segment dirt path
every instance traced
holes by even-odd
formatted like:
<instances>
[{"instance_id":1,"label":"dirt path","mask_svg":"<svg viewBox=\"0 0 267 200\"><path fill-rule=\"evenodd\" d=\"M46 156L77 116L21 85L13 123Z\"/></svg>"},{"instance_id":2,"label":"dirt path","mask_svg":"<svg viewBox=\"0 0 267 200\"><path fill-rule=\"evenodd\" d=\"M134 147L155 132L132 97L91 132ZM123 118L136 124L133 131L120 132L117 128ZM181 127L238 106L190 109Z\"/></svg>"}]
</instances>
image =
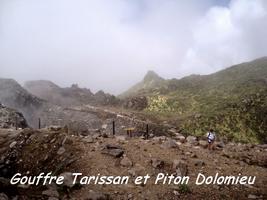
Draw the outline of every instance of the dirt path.
<instances>
[{"instance_id":1,"label":"dirt path","mask_svg":"<svg viewBox=\"0 0 267 200\"><path fill-rule=\"evenodd\" d=\"M72 194L72 197L76 199L82 199L88 195L89 190L97 191L109 194L114 199L206 199L247 199L252 194L261 199L267 199L267 168L254 165L250 165L237 159L226 156L223 150L218 150L211 152L199 146L188 145L188 143L179 145L179 148L173 148L167 149L162 147L159 141L151 140L145 140L138 138L132 138L128 140L119 142L114 138L98 138L92 143L79 143L83 149L81 159L79 159L72 170L77 170L87 176L101 174L101 175L130 176L132 170L138 171L140 175L150 174L152 180L161 172L167 174L171 174L175 172L172 167L174 160L181 160L186 163L188 170L187 174L190 178L188 186L170 185L165 185L161 184L155 185L153 181L149 181L147 185L139 186L132 183L118 186L114 185L87 185ZM232 175L237 176L240 174L250 176L256 176L256 181L253 186L247 185L203 185L197 186L195 182L197 174L201 173L208 176L214 176L217 171L221 175ZM101 146L107 144L119 144L125 151L124 156L132 160L133 166L123 167L120 163L121 158L114 158L108 155L101 154ZM164 162L164 166L159 169L155 168L150 164L153 157ZM252 154L257 150L252 148L245 152L248 154Z\"/></svg>"}]
</instances>

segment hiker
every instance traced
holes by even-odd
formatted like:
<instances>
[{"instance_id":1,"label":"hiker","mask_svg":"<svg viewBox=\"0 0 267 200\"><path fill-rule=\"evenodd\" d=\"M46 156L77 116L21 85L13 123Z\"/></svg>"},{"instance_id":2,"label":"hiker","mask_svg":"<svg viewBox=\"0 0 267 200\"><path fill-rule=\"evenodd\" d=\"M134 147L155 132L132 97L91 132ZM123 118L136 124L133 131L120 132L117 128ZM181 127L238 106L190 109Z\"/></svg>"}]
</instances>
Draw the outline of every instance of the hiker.
<instances>
[{"instance_id":1,"label":"hiker","mask_svg":"<svg viewBox=\"0 0 267 200\"><path fill-rule=\"evenodd\" d=\"M208 144L208 148L209 150L213 150L214 148L214 144L215 140L216 136L215 138L215 133L213 129L210 129L208 133L207 134Z\"/></svg>"}]
</instances>

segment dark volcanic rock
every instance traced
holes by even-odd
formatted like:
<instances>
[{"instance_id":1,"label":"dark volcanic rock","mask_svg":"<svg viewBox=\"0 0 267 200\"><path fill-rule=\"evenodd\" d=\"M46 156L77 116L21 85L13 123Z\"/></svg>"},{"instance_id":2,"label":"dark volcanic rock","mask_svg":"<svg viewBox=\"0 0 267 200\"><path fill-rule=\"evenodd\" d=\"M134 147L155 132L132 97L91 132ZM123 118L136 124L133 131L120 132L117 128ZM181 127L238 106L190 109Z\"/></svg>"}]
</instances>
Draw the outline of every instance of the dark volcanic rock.
<instances>
[{"instance_id":1,"label":"dark volcanic rock","mask_svg":"<svg viewBox=\"0 0 267 200\"><path fill-rule=\"evenodd\" d=\"M60 106L66 107L76 105L82 105L86 104L95 105L114 105L118 103L118 99L114 96L103 92L104 91L100 91L95 94L93 94L90 90L90 89L85 88L81 88L76 84L72 84L71 87L62 88L50 81L44 80L39 80L35 81L29 81L25 83L24 87L31 93L35 95L40 98L44 99L49 102Z\"/></svg>"},{"instance_id":2,"label":"dark volcanic rock","mask_svg":"<svg viewBox=\"0 0 267 200\"><path fill-rule=\"evenodd\" d=\"M124 100L123 106L128 109L141 110L145 109L148 105L148 101L146 97L144 96L138 96L136 97L128 98Z\"/></svg>"},{"instance_id":3,"label":"dark volcanic rock","mask_svg":"<svg viewBox=\"0 0 267 200\"><path fill-rule=\"evenodd\" d=\"M158 168L159 169L163 168L165 163L164 162L163 160L159 160L159 159L154 158L150 161L151 163L151 164L154 168Z\"/></svg>"},{"instance_id":4,"label":"dark volcanic rock","mask_svg":"<svg viewBox=\"0 0 267 200\"><path fill-rule=\"evenodd\" d=\"M5 107L0 103L0 128L9 128L13 127L24 128L28 127L28 125L24 117L21 113L16 111L13 109Z\"/></svg>"},{"instance_id":5,"label":"dark volcanic rock","mask_svg":"<svg viewBox=\"0 0 267 200\"><path fill-rule=\"evenodd\" d=\"M15 80L9 79L1 79L0 77L0 102L9 107L15 109L23 114L29 124L32 125L36 120L36 113L43 109L43 108L46 104L45 101L38 98L32 95L19 85Z\"/></svg>"},{"instance_id":6,"label":"dark volcanic rock","mask_svg":"<svg viewBox=\"0 0 267 200\"><path fill-rule=\"evenodd\" d=\"M119 101L114 95L111 95L107 93L105 93L101 90L99 91L94 95L95 103L99 105L99 104L102 105L116 105L120 102Z\"/></svg>"},{"instance_id":7,"label":"dark volcanic rock","mask_svg":"<svg viewBox=\"0 0 267 200\"><path fill-rule=\"evenodd\" d=\"M188 167L185 161L181 160L174 160L173 163L173 168L176 172L176 175L179 176L186 176L188 172Z\"/></svg>"},{"instance_id":8,"label":"dark volcanic rock","mask_svg":"<svg viewBox=\"0 0 267 200\"><path fill-rule=\"evenodd\" d=\"M107 200L111 199L109 196L109 195L103 193L97 192L91 190L87 195L86 194L84 198L83 196L83 200Z\"/></svg>"},{"instance_id":9,"label":"dark volcanic rock","mask_svg":"<svg viewBox=\"0 0 267 200\"><path fill-rule=\"evenodd\" d=\"M102 148L101 153L110 155L114 157L120 157L122 156L124 152L122 148L121 147L117 145L108 144L106 145L105 145L103 149Z\"/></svg>"}]
</instances>

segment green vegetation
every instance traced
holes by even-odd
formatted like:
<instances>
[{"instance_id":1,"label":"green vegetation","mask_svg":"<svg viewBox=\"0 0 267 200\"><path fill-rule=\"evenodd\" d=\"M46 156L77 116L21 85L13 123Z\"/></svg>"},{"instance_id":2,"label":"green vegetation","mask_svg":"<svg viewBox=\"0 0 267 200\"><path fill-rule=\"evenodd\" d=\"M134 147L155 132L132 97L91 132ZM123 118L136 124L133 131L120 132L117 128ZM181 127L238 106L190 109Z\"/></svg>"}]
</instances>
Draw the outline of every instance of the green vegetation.
<instances>
[{"instance_id":1,"label":"green vegetation","mask_svg":"<svg viewBox=\"0 0 267 200\"><path fill-rule=\"evenodd\" d=\"M182 184L180 185L179 186L179 191L180 193L185 194L191 193L191 191L188 185L186 184Z\"/></svg>"},{"instance_id":2,"label":"green vegetation","mask_svg":"<svg viewBox=\"0 0 267 200\"><path fill-rule=\"evenodd\" d=\"M158 96L151 97L149 100L149 106L147 108L148 111L155 112L169 112L174 111L171 105L169 105L167 97L158 95Z\"/></svg>"},{"instance_id":3,"label":"green vegetation","mask_svg":"<svg viewBox=\"0 0 267 200\"><path fill-rule=\"evenodd\" d=\"M256 143L261 142L267 142L267 57L250 62L237 65L210 75L192 75L178 80L176 79L160 81L160 88L158 83L157 87L144 89L139 90L138 95L146 95L149 99L149 106L143 111L147 115L155 115L159 118L175 123L185 134L204 135L209 128L214 128L219 135L235 141L242 142ZM139 82L139 88L145 88L140 86Z\"/></svg>"}]
</instances>

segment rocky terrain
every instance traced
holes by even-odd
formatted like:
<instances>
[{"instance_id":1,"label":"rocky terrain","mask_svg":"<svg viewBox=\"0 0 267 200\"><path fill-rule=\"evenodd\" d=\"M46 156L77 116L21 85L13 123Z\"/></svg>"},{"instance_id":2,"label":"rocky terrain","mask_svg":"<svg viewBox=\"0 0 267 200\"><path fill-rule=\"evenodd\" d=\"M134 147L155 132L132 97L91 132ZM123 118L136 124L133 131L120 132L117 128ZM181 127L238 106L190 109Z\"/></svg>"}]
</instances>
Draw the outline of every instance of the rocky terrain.
<instances>
[{"instance_id":1,"label":"rocky terrain","mask_svg":"<svg viewBox=\"0 0 267 200\"><path fill-rule=\"evenodd\" d=\"M47 127L55 125L58 126L67 126L72 133L75 134L80 133L87 134L101 129L114 120L116 121L117 132L121 132L125 133L125 127L136 127L136 129L143 128L148 124L153 124L150 128L154 130L157 129L157 134L160 134L161 126L155 125L147 119L135 120L135 115L127 111L123 113L119 107L114 107L115 104L106 107L101 103L108 101L107 94L101 91L100 91L93 95L100 106L91 106L95 103L90 104L74 103L70 105L64 104L58 105L50 99L44 100L30 93L19 85L16 81L9 79L0 79L1 84L0 87L0 101L4 102L9 107L20 111L25 117L30 127L34 128L43 127ZM131 109L143 107L144 108L147 104L145 97L139 97L125 100L124 107ZM54 91L50 95L57 97L54 90L57 88L53 83L45 81L40 83L38 80L36 88L40 88L41 83L43 83L45 88L42 93L48 95L50 90ZM73 97L76 96L77 91L81 90L83 91L88 89L81 89L74 85L71 89L67 89L69 94L72 94ZM49 84L52 89L46 89ZM109 132L113 127L108 126ZM31 82L32 87L35 85ZM60 99L64 99L62 96Z\"/></svg>"},{"instance_id":2,"label":"rocky terrain","mask_svg":"<svg viewBox=\"0 0 267 200\"><path fill-rule=\"evenodd\" d=\"M94 199L153 199L206 199L208 193L209 199L267 199L267 192L267 158L267 145L252 145L217 142L215 151L209 151L205 140L191 136L185 137L177 133L175 129L171 129L172 137L161 136L157 137L152 135L147 139L142 136L129 137L125 135L112 135L101 131L86 136L69 134L67 127L50 127L45 129L38 130L26 129L20 131L4 129L0 129L1 140L5 140L5 149L1 155L0 170L0 197L5 200L14 198L21 199L79 199L83 200ZM86 176L98 175L129 176L133 181L136 176L150 174L151 180L146 184L136 185L131 181L125 185L97 185L93 184L83 185L76 185L70 184L73 180L72 172L79 172ZM216 172L222 175L236 175L240 174L257 177L254 185L204 185L197 186L194 182L198 173L214 176ZM44 186L22 185L9 185L9 180L16 171L26 175L37 175L42 172L51 172L55 175L63 175L65 180L63 185L48 185ZM182 184L154 184L154 179L158 173L171 174L178 176L188 175L192 180L188 185Z\"/></svg>"},{"instance_id":3,"label":"rocky terrain","mask_svg":"<svg viewBox=\"0 0 267 200\"><path fill-rule=\"evenodd\" d=\"M24 88L32 94L38 97L56 105L66 107L76 105L90 104L91 105L102 105L100 106L108 105L113 106L118 104L119 100L113 95L111 95L102 91L98 91L97 93L93 94L90 89L84 88L80 88L77 84L73 84L71 87L63 88L60 87L54 83L50 81L44 80L37 81L28 81L24 84Z\"/></svg>"},{"instance_id":4,"label":"rocky terrain","mask_svg":"<svg viewBox=\"0 0 267 200\"><path fill-rule=\"evenodd\" d=\"M0 79L0 101L10 108L15 109L22 113L27 121L28 124L33 128L39 128L39 118L40 120L40 126L43 127L54 125L74 127L80 127L75 129L77 132L82 131L90 129L96 129L101 127L100 119L92 112L86 112L69 108L65 105L58 105L53 103L53 101L50 102L42 99L30 93L18 84L15 80L9 79ZM98 96L99 102L104 101L101 91L94 96ZM73 96L75 96L78 89L74 89ZM72 106L76 105L74 102Z\"/></svg>"},{"instance_id":5,"label":"rocky terrain","mask_svg":"<svg viewBox=\"0 0 267 200\"><path fill-rule=\"evenodd\" d=\"M27 121L30 125L36 124L35 122L38 117L37 118L39 112L40 112L47 107L47 105L45 101L29 93L23 88L14 80L10 79L6 79L0 78L0 102L6 106L15 109L23 114Z\"/></svg>"},{"instance_id":6,"label":"rocky terrain","mask_svg":"<svg viewBox=\"0 0 267 200\"><path fill-rule=\"evenodd\" d=\"M267 84L267 62L266 57L255 61L234 66L214 74L203 76L194 75L180 79L165 80L152 71L148 72L143 80L118 98L100 91L94 94L90 90L73 85L68 88L62 88L49 81L35 81L27 82L24 89L13 79L0 79L0 138L0 200L17 199L42 199L57 200L69 199L94 200L117 199L128 200L149 199L207 199L207 194L209 199L267 199L267 148L266 144L267 118ZM193 183L199 172L212 177L217 173L227 176L256 176L255 184L235 185L197 185ZM64 185L10 185L10 179L17 171L23 175L37 175L42 172L65 177ZM70 173L79 172L86 176L108 175L119 176L129 176L131 181L125 185L90 185L71 184L73 178ZM176 176L189 176L191 181L187 184L152 184L158 173L162 173ZM208 150L205 134L211 126L216 130L216 142L214 151ZM153 178L146 184L137 185L132 182L138 176L147 174Z\"/></svg>"},{"instance_id":7,"label":"rocky terrain","mask_svg":"<svg viewBox=\"0 0 267 200\"><path fill-rule=\"evenodd\" d=\"M8 108L4 106L0 103L0 128L24 128L28 127L27 123L23 115L15 110L10 108Z\"/></svg>"}]
</instances>

